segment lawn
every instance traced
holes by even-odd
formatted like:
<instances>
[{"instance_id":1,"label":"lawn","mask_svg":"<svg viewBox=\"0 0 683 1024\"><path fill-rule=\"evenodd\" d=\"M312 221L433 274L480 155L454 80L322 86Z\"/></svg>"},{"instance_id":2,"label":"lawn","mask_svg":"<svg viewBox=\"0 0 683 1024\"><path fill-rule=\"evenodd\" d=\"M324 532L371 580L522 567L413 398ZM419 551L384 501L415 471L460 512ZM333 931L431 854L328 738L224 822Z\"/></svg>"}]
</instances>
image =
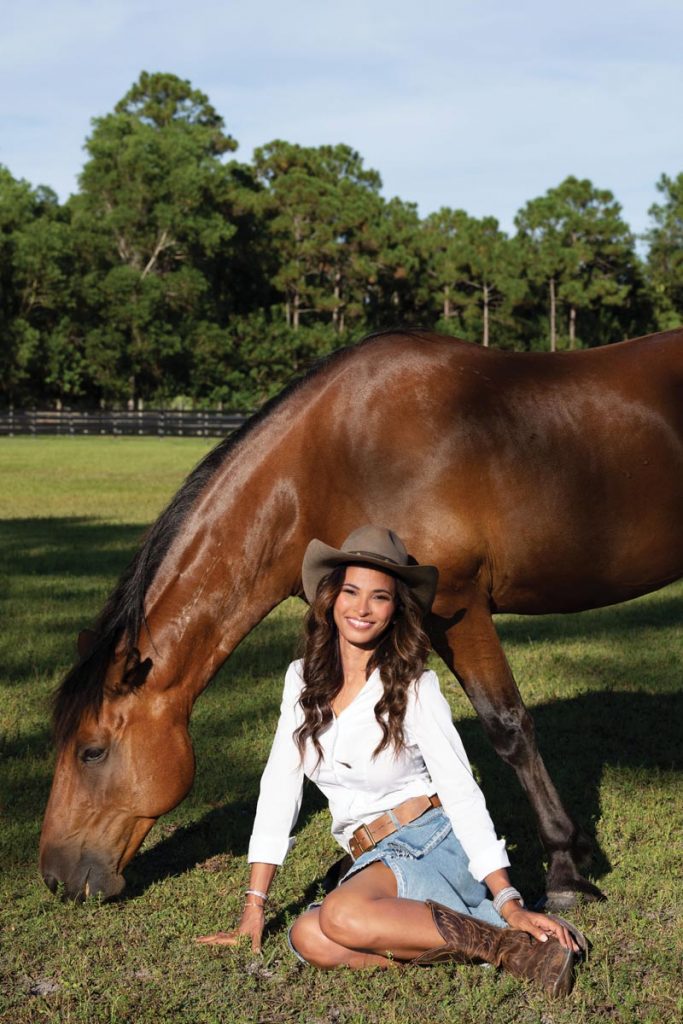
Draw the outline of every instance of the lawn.
<instances>
[{"instance_id":1,"label":"lawn","mask_svg":"<svg viewBox=\"0 0 683 1024\"><path fill-rule=\"evenodd\" d=\"M679 1021L683 1015L681 988L681 805L680 749L683 583L616 608L563 617L500 617L497 625L525 699L533 711L541 750L561 794L594 841L595 855L590 876L608 896L606 903L581 905L573 916L594 942L590 963L580 968L574 994L559 1004L507 976L468 967L325 973L301 966L286 949L286 926L319 890L320 880L336 855L327 813L314 792L308 792L300 820L299 841L275 882L263 954L194 947L193 936L235 923L248 874L245 855L260 774L275 724L284 668L295 647L302 606L292 601L281 606L244 642L198 702L191 723L199 770L193 791L180 807L159 821L128 870L127 897L115 903L64 904L50 895L37 873L37 845L53 764L48 698L73 657L76 632L92 620L143 531L210 443L191 439L95 438L0 438L0 646L0 1021L4 1024L127 1022L386 1024L417 1020L476 1024ZM434 662L498 828L508 839L515 883L532 899L543 892L543 857L531 815L514 775L494 756L469 705L452 678Z\"/></svg>"}]
</instances>

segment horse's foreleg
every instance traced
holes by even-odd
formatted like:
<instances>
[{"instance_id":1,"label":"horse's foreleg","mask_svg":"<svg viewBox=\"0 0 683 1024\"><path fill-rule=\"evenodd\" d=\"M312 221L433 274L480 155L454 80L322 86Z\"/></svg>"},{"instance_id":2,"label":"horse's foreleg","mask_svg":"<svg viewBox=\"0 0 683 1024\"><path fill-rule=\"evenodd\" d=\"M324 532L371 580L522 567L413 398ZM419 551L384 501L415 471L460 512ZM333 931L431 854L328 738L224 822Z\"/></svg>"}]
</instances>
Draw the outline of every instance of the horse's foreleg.
<instances>
[{"instance_id":1,"label":"horse's foreleg","mask_svg":"<svg viewBox=\"0 0 683 1024\"><path fill-rule=\"evenodd\" d=\"M548 855L547 893L549 905L568 907L582 894L589 899L604 899L601 891L581 876L577 866L590 856L591 844L564 807L537 748L533 721L523 702L499 640L490 612L484 600L479 598L448 622L435 616L430 624L430 635L435 649L458 679L476 711L495 750L502 759L514 768L536 814L540 836Z\"/></svg>"}]
</instances>

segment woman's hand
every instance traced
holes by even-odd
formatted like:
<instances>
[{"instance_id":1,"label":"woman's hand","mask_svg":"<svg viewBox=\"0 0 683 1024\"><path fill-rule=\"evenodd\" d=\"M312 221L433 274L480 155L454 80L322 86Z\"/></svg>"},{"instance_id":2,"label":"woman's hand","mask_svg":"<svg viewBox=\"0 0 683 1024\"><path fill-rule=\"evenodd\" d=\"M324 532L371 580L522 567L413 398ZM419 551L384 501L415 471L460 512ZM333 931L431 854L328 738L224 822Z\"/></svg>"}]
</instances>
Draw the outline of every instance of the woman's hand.
<instances>
[{"instance_id":1,"label":"woman's hand","mask_svg":"<svg viewBox=\"0 0 683 1024\"><path fill-rule=\"evenodd\" d=\"M527 932L539 941L546 941L550 936L555 936L564 947L578 953L579 947L569 931L561 924L553 920L544 914L530 911L523 908L515 901L503 905L503 916L510 927Z\"/></svg>"},{"instance_id":2,"label":"woman's hand","mask_svg":"<svg viewBox=\"0 0 683 1024\"><path fill-rule=\"evenodd\" d=\"M251 937L251 944L253 952L257 953L261 951L261 942L265 921L264 906L260 904L250 903L244 906L239 925L236 929L230 932L221 931L209 935L197 937L195 941L202 944L236 946L243 936Z\"/></svg>"}]
</instances>

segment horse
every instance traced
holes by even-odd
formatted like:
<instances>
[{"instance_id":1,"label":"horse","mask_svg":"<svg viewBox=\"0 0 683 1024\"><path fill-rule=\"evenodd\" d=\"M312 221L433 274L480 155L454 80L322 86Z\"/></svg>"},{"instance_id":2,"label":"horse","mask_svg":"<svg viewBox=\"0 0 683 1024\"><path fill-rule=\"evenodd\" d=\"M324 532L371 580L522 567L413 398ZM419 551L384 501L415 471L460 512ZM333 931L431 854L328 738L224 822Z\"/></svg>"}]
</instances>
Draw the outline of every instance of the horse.
<instances>
[{"instance_id":1,"label":"horse","mask_svg":"<svg viewBox=\"0 0 683 1024\"><path fill-rule=\"evenodd\" d=\"M518 353L492 349L423 331L382 332L330 355L206 455L148 533L98 618L94 631L79 638L79 657L55 696L56 765L40 841L40 870L49 888L75 898L116 896L125 886L123 871L158 818L182 801L192 785L196 765L187 728L194 702L241 640L281 601L302 592L300 569L304 550L313 536L337 546L355 528L370 521L395 530L416 560L439 567L439 589L426 626L435 650L460 682L498 755L515 770L533 808L548 861L546 884L549 900L566 906L578 897L603 899L601 891L581 875L592 845L565 808L538 751L532 724L498 638L492 615L503 612L530 615L570 612L618 603L664 586L683 575L683 328L585 351Z\"/></svg>"}]
</instances>

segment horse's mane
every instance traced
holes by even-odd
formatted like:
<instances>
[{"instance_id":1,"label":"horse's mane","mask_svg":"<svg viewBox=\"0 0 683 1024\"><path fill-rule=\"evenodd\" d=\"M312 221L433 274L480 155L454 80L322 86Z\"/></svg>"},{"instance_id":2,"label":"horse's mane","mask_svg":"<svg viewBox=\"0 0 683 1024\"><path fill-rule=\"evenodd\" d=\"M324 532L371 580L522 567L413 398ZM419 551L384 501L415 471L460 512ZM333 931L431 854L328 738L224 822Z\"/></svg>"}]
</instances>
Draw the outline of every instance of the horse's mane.
<instances>
[{"instance_id":1,"label":"horse's mane","mask_svg":"<svg viewBox=\"0 0 683 1024\"><path fill-rule=\"evenodd\" d=\"M119 692L128 692L143 684L149 666L140 662L140 654L135 645L141 630L146 624L144 609L145 596L168 550L201 493L227 459L238 450L253 431L283 405L311 379L330 366L347 358L350 352L378 337L390 334L414 334L403 328L398 331L382 331L367 336L358 344L341 348L317 362L301 377L291 382L235 432L219 442L194 468L171 501L145 535L137 552L123 573L96 621L89 649L68 673L55 694L53 705L54 734L58 745L63 745L73 734L84 713L90 713L97 719L103 703L107 668L119 645L123 642L124 669Z\"/></svg>"}]
</instances>

